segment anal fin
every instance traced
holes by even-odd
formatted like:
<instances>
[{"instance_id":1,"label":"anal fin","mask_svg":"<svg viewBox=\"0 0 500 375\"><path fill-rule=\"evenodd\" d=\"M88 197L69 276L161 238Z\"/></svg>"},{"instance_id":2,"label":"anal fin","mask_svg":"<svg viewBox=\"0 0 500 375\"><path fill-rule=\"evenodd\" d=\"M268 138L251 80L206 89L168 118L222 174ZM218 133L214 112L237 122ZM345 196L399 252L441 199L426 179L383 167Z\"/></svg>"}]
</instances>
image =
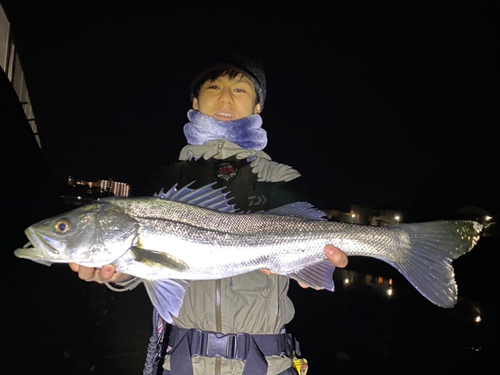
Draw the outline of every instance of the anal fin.
<instances>
[{"instance_id":1,"label":"anal fin","mask_svg":"<svg viewBox=\"0 0 500 375\"><path fill-rule=\"evenodd\" d=\"M336 267L328 260L324 260L317 263L307 267L301 269L290 274L288 276L294 279L313 288L325 289L330 291L334 291L333 273Z\"/></svg>"}]
</instances>

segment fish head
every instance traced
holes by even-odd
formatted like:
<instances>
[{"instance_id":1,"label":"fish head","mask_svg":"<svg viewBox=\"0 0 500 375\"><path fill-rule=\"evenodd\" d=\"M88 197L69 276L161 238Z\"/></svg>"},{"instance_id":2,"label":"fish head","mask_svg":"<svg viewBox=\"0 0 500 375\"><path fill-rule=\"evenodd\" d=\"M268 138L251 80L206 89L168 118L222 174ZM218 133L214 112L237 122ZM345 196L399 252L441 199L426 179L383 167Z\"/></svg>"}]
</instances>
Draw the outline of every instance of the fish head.
<instances>
[{"instance_id":1,"label":"fish head","mask_svg":"<svg viewBox=\"0 0 500 375\"><path fill-rule=\"evenodd\" d=\"M138 225L136 221L127 215L120 209L108 203L96 202L41 221L28 227L25 232L29 242L25 247L18 249L13 253L18 257L28 259L42 264L49 265L53 263L77 263L85 266L98 267L113 262L137 242Z\"/></svg>"}]
</instances>

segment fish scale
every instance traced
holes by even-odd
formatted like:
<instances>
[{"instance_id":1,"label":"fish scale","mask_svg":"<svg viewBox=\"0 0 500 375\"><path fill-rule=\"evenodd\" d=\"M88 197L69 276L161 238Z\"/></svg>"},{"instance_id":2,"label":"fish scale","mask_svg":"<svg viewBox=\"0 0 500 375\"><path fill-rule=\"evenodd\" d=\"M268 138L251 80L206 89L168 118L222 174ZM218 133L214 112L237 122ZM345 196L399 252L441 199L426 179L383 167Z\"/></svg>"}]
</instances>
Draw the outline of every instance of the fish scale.
<instances>
[{"instance_id":1,"label":"fish scale","mask_svg":"<svg viewBox=\"0 0 500 375\"><path fill-rule=\"evenodd\" d=\"M195 190L187 187L177 190L176 186L153 197L122 198L118 197L107 198L32 225L26 229L29 245L14 252L16 256L49 265L53 263L78 263L86 266L99 267L111 263L115 264L117 271L141 278L152 301L167 322L179 311L185 292L190 285L185 280L204 280L225 278L264 268L276 273L286 275L308 285L333 291L334 287L332 277L335 267L326 259L323 250L328 243L350 255L376 258L390 264L405 276L424 297L441 307L452 307L458 298L452 261L471 250L478 241L482 226L474 221L439 221L378 227L325 221L323 212L305 202L298 202L264 212L249 213L237 212L229 203L221 189L213 189L212 184Z\"/></svg>"}]
</instances>

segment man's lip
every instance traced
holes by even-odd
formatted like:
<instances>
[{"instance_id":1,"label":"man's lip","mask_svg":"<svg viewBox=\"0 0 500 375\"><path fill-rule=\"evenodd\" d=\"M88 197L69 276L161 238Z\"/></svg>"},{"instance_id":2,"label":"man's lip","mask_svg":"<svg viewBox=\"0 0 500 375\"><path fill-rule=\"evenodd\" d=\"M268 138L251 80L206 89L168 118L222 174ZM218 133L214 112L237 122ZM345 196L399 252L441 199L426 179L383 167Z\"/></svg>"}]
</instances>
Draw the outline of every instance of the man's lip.
<instances>
[{"instance_id":1,"label":"man's lip","mask_svg":"<svg viewBox=\"0 0 500 375\"><path fill-rule=\"evenodd\" d=\"M223 120L231 120L235 118L235 116L231 111L227 111L221 110L223 111L219 111L215 112L213 116Z\"/></svg>"}]
</instances>

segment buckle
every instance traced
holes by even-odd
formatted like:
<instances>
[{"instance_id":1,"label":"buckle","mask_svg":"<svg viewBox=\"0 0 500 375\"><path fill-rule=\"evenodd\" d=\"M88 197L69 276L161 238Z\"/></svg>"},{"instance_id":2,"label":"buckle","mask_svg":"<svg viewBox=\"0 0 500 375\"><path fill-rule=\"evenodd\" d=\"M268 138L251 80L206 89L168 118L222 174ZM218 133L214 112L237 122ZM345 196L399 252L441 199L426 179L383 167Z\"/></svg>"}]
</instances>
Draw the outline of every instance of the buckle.
<instances>
[{"instance_id":1,"label":"buckle","mask_svg":"<svg viewBox=\"0 0 500 375\"><path fill-rule=\"evenodd\" d=\"M206 353L205 355L209 357L224 357L230 359L234 358L234 347L235 339L234 335L226 335L219 333L209 332L207 336Z\"/></svg>"},{"instance_id":2,"label":"buckle","mask_svg":"<svg viewBox=\"0 0 500 375\"><path fill-rule=\"evenodd\" d=\"M234 357L232 358L239 360L245 360L248 358L249 342L250 337L248 334L242 333L237 333L235 336L234 353Z\"/></svg>"}]
</instances>

